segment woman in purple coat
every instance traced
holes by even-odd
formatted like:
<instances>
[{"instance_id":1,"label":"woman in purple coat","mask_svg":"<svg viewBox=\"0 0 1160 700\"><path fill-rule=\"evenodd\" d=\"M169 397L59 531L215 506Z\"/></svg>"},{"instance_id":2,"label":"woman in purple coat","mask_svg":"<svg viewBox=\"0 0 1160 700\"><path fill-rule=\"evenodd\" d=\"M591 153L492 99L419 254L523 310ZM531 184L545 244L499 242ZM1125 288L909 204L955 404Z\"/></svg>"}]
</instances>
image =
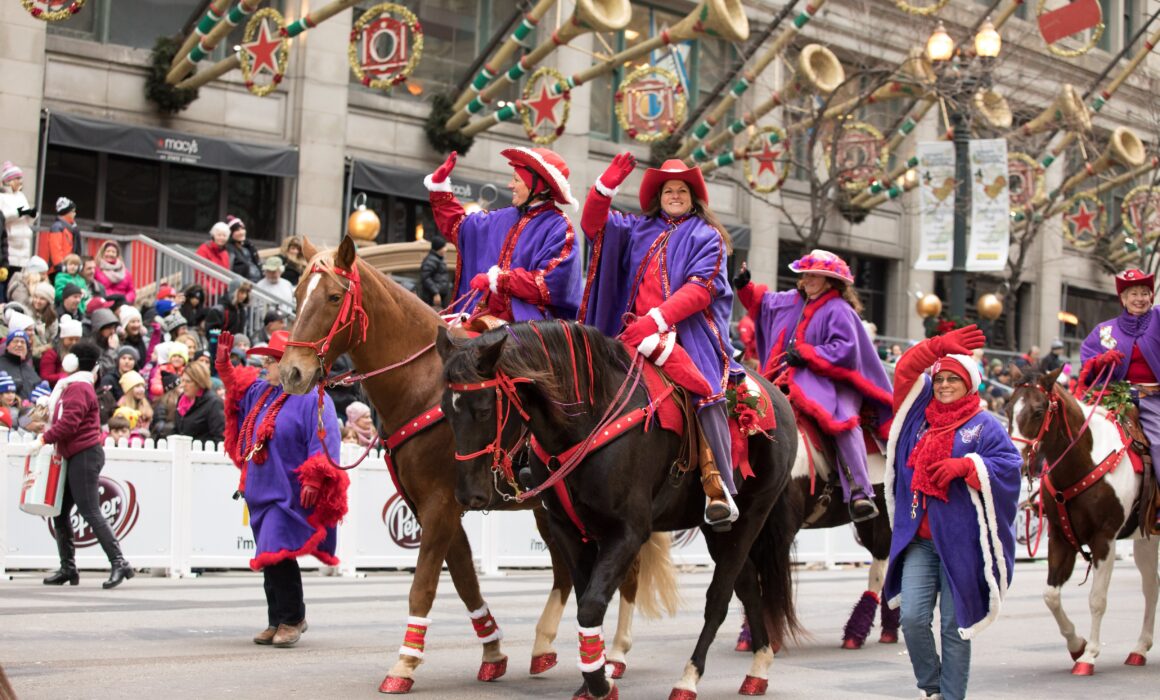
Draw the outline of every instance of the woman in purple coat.
<instances>
[{"instance_id":1,"label":"woman in purple coat","mask_svg":"<svg viewBox=\"0 0 1160 700\"><path fill-rule=\"evenodd\" d=\"M263 572L268 609L268 626L252 639L257 645L293 646L307 628L301 574L296 558L310 554L329 566L336 565L336 524L347 513L348 474L332 466L328 456L339 456L340 432L333 404L328 395L321 409L314 394L297 396L284 393L280 385L279 364L289 335L285 330L274 333L268 346L250 349L247 354L261 356L266 379L259 379L259 367L234 367L229 360L234 337L226 330L219 339L216 367L226 389L225 449L241 471L239 491L248 506L256 551L250 567ZM319 410L326 437L319 437Z\"/></svg>"},{"instance_id":2,"label":"woman in purple coat","mask_svg":"<svg viewBox=\"0 0 1160 700\"><path fill-rule=\"evenodd\" d=\"M1081 348L1082 367L1079 378L1082 386L1090 386L1097 381L1127 381L1138 400L1141 425L1150 443L1153 471L1160 476L1160 349L1160 321L1156 318L1160 311L1154 307L1154 276L1132 268L1116 276L1116 287L1123 309L1118 317L1098 324L1086 338ZM1153 529L1160 530L1160 491L1159 493Z\"/></svg>"},{"instance_id":3,"label":"woman in purple coat","mask_svg":"<svg viewBox=\"0 0 1160 700\"><path fill-rule=\"evenodd\" d=\"M744 370L732 360L732 348L728 339L732 292L725 273L730 238L708 206L708 193L699 167L687 168L679 159L646 171L638 193L643 215L628 215L610 211L612 197L634 168L635 160L630 153L618 154L587 195L581 226L593 245L581 319L632 346L664 367L695 378L697 414L720 475L702 474L707 494L706 523L717 524L734 521L739 514L731 496L735 492L725 399L726 382L731 374L740 375ZM626 312L634 319L625 325Z\"/></svg>"},{"instance_id":4,"label":"woman in purple coat","mask_svg":"<svg viewBox=\"0 0 1160 700\"><path fill-rule=\"evenodd\" d=\"M847 263L830 251L816 250L789 265L790 270L801 275L797 289L774 293L752 282L744 266L734 281L740 301L756 323L759 359L764 373L788 390L788 397L796 412L809 416L835 442L842 469L838 470L844 494L854 523L878 516L867 466L867 450L862 426L867 423L874 437L884 439L888 433L892 414L890 381L859 315L863 307L853 287L854 277Z\"/></svg>"}]
</instances>

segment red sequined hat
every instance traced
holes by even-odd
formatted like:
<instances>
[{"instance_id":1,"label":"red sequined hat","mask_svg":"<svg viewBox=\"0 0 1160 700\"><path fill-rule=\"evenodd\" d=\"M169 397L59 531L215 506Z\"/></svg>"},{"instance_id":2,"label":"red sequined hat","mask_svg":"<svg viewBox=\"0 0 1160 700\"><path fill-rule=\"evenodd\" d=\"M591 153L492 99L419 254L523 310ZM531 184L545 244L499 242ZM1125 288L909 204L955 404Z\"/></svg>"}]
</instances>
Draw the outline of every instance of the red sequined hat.
<instances>
[{"instance_id":1,"label":"red sequined hat","mask_svg":"<svg viewBox=\"0 0 1160 700\"><path fill-rule=\"evenodd\" d=\"M789 264L789 269L794 272L800 274L812 273L840 280L852 285L854 281L854 276L847 263L834 253L820 249L816 249L801 258Z\"/></svg>"},{"instance_id":2,"label":"red sequined hat","mask_svg":"<svg viewBox=\"0 0 1160 700\"><path fill-rule=\"evenodd\" d=\"M1126 290L1135 286L1145 286L1150 291L1154 291L1154 275L1145 273L1139 269L1129 269L1115 276L1117 294L1121 294Z\"/></svg>"}]
</instances>

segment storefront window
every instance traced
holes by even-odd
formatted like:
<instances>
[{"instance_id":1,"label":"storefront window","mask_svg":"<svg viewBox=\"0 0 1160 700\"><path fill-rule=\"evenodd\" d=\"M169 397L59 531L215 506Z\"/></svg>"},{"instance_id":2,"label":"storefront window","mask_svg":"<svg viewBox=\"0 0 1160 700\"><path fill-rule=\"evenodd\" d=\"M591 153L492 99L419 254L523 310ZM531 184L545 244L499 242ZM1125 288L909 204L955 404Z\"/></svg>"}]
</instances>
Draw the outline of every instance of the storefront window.
<instances>
[{"instance_id":1,"label":"storefront window","mask_svg":"<svg viewBox=\"0 0 1160 700\"><path fill-rule=\"evenodd\" d=\"M63 196L73 200L77 206L78 215L83 218L94 217L97 210L98 196L98 153L62 148L48 150L46 165L44 191L42 198L44 211L41 221L51 221L56 199Z\"/></svg>"},{"instance_id":2,"label":"storefront window","mask_svg":"<svg viewBox=\"0 0 1160 700\"><path fill-rule=\"evenodd\" d=\"M278 179L273 177L230 172L226 174L226 189L227 197L226 212L237 216L246 222L247 236L254 239L273 241L278 239L276 228L278 197Z\"/></svg>"},{"instance_id":3,"label":"storefront window","mask_svg":"<svg viewBox=\"0 0 1160 700\"><path fill-rule=\"evenodd\" d=\"M106 184L104 219L112 223L146 226L157 226L159 222L161 164L132 158L110 155L107 163L105 180Z\"/></svg>"}]
</instances>

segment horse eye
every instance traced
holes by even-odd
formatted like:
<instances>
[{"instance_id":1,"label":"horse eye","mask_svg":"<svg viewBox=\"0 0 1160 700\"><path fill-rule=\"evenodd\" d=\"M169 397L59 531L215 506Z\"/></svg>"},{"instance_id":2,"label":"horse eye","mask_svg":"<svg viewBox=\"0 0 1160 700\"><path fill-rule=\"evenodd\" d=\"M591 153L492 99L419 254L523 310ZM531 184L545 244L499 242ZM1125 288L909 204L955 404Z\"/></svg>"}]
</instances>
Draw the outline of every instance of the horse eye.
<instances>
[{"instance_id":1,"label":"horse eye","mask_svg":"<svg viewBox=\"0 0 1160 700\"><path fill-rule=\"evenodd\" d=\"M333 303L337 303L341 301L343 295L337 294L332 294L328 296L328 302Z\"/></svg>"}]
</instances>

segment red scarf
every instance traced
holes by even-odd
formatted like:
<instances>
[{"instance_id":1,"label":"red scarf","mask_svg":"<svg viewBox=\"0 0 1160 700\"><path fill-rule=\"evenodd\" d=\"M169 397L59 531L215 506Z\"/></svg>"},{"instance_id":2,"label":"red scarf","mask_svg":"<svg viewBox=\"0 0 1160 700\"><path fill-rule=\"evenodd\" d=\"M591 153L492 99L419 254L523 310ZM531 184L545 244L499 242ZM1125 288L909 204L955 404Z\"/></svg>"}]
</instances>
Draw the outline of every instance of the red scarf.
<instances>
[{"instance_id":1,"label":"red scarf","mask_svg":"<svg viewBox=\"0 0 1160 700\"><path fill-rule=\"evenodd\" d=\"M907 464L915 470L910 489L948 502L947 488L938 489L930 479L930 467L938 461L952 457L955 431L972 418L981 410L977 392L970 392L958 400L948 403L943 403L932 397L925 410L925 418L929 427L919 440L909 458Z\"/></svg>"}]
</instances>

